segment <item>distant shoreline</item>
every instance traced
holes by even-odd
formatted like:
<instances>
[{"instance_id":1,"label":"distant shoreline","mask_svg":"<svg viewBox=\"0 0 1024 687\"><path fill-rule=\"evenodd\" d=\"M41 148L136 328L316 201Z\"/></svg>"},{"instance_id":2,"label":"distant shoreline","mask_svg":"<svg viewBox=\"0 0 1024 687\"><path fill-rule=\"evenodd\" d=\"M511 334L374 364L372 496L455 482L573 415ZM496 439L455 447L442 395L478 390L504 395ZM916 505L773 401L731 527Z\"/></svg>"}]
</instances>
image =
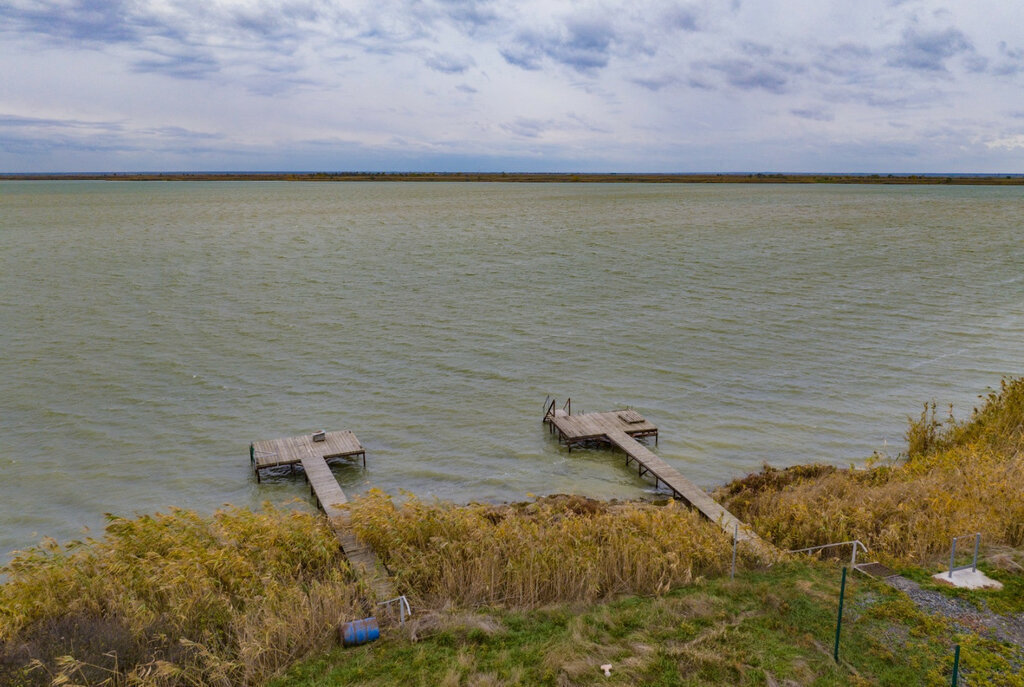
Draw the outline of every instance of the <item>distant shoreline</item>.
<instances>
[{"instance_id":1,"label":"distant shoreline","mask_svg":"<svg viewBox=\"0 0 1024 687\"><path fill-rule=\"evenodd\" d=\"M0 174L0 181L288 181L349 182L382 181L395 182L497 182L520 183L682 183L699 184L724 183L761 184L765 183L802 184L824 183L833 184L962 185L1024 185L1024 175L844 174L775 174L771 173L675 174L652 173L481 173L333 172L305 172L299 173L277 172L194 172L171 172L167 173L52 173Z\"/></svg>"}]
</instances>

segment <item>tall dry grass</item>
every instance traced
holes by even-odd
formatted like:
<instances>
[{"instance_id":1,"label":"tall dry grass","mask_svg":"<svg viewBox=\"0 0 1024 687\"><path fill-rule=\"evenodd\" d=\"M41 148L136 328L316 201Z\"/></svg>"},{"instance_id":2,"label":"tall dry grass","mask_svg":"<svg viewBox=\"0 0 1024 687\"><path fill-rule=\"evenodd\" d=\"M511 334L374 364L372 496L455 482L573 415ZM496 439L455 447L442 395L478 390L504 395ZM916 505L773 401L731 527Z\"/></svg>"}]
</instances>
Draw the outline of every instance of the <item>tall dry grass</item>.
<instances>
[{"instance_id":1,"label":"tall dry grass","mask_svg":"<svg viewBox=\"0 0 1024 687\"><path fill-rule=\"evenodd\" d=\"M335 536L321 519L313 514L267 507L260 513L230 507L206 518L183 509L130 520L111 516L103 538L59 546L51 540L17 555L1 571L9 578L0 588L0 683L17 685L60 683L122 685L256 685L298 658L330 642L339 619L361 617L360 589L349 580L347 564L341 558Z\"/></svg>"},{"instance_id":2,"label":"tall dry grass","mask_svg":"<svg viewBox=\"0 0 1024 687\"><path fill-rule=\"evenodd\" d=\"M841 470L826 466L805 466L784 470L765 469L762 473L729 484L716 494L734 514L750 523L759 533L784 548L796 548L859 538L872 550L884 552L894 557L923 563L948 550L952 537L981 531L985 544L1024 545L1024 379L1004 380L966 420L939 419L935 404L927 404L919 419L911 420L907 431L908 451L892 466L874 466L868 470Z\"/></svg>"},{"instance_id":3,"label":"tall dry grass","mask_svg":"<svg viewBox=\"0 0 1024 687\"><path fill-rule=\"evenodd\" d=\"M691 582L695 577L726 572L731 562L731 539L716 526L674 501L664 506L636 503L611 505L578 497L546 497L530 503L499 507L487 505L456 506L449 503L425 503L413 497L398 506L387 494L373 492L351 504L352 524L360 537L372 544L397 579L398 586L427 607L483 605L528 608L556 602L589 601L624 593L656 593Z\"/></svg>"}]
</instances>

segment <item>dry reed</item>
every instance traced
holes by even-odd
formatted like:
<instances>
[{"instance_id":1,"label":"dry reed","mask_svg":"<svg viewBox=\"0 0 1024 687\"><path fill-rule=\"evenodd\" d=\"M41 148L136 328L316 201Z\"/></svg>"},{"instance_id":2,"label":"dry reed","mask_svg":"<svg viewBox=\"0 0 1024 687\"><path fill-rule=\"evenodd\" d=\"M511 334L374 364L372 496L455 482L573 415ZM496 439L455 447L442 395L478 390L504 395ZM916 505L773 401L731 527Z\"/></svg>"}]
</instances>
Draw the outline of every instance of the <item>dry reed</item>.
<instances>
[{"instance_id":1,"label":"dry reed","mask_svg":"<svg viewBox=\"0 0 1024 687\"><path fill-rule=\"evenodd\" d=\"M991 392L967 420L937 419L935 403L926 405L919 419L911 420L907 433L908 451L895 465L873 466L867 470L841 470L826 466L802 466L781 471L766 467L765 471L723 487L717 494L737 516L748 521L761 535L788 549L853 539L861 539L870 549L901 559L923 563L948 550L952 537L980 531L986 545L1024 546L1024 379L1003 380L999 390Z\"/></svg>"},{"instance_id":2,"label":"dry reed","mask_svg":"<svg viewBox=\"0 0 1024 687\"><path fill-rule=\"evenodd\" d=\"M360 615L359 587L350 582L333 533L315 514L267 508L261 513L231 507L208 518L183 510L132 519L110 517L104 538L59 546L51 540L16 555L2 571L9 579L0 590L0 683L20 684L77 683L115 685L256 685L298 658L329 643L339 619Z\"/></svg>"},{"instance_id":3,"label":"dry reed","mask_svg":"<svg viewBox=\"0 0 1024 687\"><path fill-rule=\"evenodd\" d=\"M531 503L499 507L475 504L460 507L447 503L428 504L411 497L399 506L384 493L372 492L351 504L352 521L358 535L370 543L383 557L402 588L427 607L494 605L515 608L529 608L554 602L589 601L625 593L658 593L690 582L697 576L722 573L730 565L731 539L714 525L675 501L662 505L631 503L612 506L579 497L546 497Z\"/></svg>"}]
</instances>

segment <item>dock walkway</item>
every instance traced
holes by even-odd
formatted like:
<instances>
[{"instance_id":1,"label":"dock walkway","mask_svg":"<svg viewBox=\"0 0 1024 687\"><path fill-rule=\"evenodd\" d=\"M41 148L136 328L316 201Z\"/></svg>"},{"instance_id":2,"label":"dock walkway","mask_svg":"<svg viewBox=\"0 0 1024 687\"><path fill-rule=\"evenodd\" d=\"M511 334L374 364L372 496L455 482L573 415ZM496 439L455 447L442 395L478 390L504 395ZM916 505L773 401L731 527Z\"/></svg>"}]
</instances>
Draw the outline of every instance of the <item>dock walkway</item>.
<instances>
[{"instance_id":1,"label":"dock walkway","mask_svg":"<svg viewBox=\"0 0 1024 687\"><path fill-rule=\"evenodd\" d=\"M250 448L251 463L259 481L261 468L300 464L318 506L324 511L346 557L356 574L370 583L379 600L387 600L396 596L386 570L377 558L372 548L360 541L351 530L349 512L343 507L348 500L326 461L342 457L361 456L365 467L365 451L351 431L325 433L324 440L314 441L312 435L254 442Z\"/></svg>"},{"instance_id":2,"label":"dock walkway","mask_svg":"<svg viewBox=\"0 0 1024 687\"><path fill-rule=\"evenodd\" d=\"M555 408L555 402L551 401L546 410L544 420L558 433L560 443L564 443L571 449L574 444L596 442L615 445L626 454L626 466L635 461L640 475L651 475L659 486L663 485L672 491L674 497L685 502L731 535L738 531L737 539L758 544L765 543L752 529L711 498L707 493L647 448L637 441L635 437L651 436L658 437L658 428L633 410L626 410L572 415L570 401L562 408Z\"/></svg>"}]
</instances>

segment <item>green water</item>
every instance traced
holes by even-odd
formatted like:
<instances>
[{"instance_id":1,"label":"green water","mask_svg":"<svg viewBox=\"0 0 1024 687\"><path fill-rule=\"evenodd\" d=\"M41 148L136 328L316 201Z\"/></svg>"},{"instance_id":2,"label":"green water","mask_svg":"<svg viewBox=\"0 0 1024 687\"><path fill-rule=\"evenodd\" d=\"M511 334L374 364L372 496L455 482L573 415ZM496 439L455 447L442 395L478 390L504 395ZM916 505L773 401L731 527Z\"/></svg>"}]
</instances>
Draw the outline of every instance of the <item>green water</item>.
<instances>
[{"instance_id":1,"label":"green water","mask_svg":"<svg viewBox=\"0 0 1024 687\"><path fill-rule=\"evenodd\" d=\"M819 460L845 465L877 451L899 452L907 419L926 398L955 402L965 412L1004 374L1024 374L1024 202L1020 189L983 187L420 184L0 182L0 551L26 546L45 534L65 539L102 526L102 513L132 514L175 505L209 511L217 506L304 497L300 479L281 476L257 485L249 472L248 443L322 428L354 430L368 450L368 468L337 467L340 484L354 494L373 487L461 501L524 499L528 493L577 492L599 497L637 497L654 490L609 451L562 451L539 423L545 396L572 397L574 410L605 410L631 405L661 427L660 455L703 486L713 485L761 467Z\"/></svg>"}]
</instances>

